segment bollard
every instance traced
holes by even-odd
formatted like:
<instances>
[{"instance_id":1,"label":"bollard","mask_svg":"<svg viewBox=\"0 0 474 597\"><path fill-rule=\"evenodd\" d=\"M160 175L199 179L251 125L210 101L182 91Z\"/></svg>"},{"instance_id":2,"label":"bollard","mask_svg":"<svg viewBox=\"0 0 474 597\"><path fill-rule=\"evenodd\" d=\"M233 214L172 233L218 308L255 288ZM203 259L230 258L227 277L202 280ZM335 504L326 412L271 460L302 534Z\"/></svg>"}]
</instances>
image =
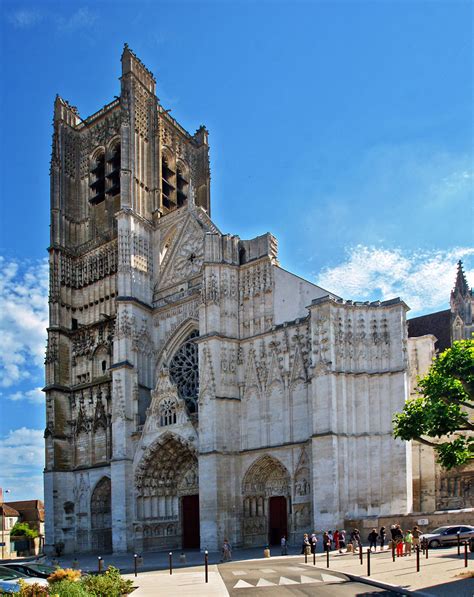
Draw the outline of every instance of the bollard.
<instances>
[{"instance_id":1,"label":"bollard","mask_svg":"<svg viewBox=\"0 0 474 597\"><path fill-rule=\"evenodd\" d=\"M425 555L426 559L428 559L429 545L427 540L425 547Z\"/></svg>"},{"instance_id":2,"label":"bollard","mask_svg":"<svg viewBox=\"0 0 474 597\"><path fill-rule=\"evenodd\" d=\"M314 550L313 555L313 564L315 567L316 563L316 554Z\"/></svg>"},{"instance_id":3,"label":"bollard","mask_svg":"<svg viewBox=\"0 0 474 597\"><path fill-rule=\"evenodd\" d=\"M172 552L169 552L169 567L170 575L172 575L172 554L173 556Z\"/></svg>"},{"instance_id":4,"label":"bollard","mask_svg":"<svg viewBox=\"0 0 474 597\"><path fill-rule=\"evenodd\" d=\"M371 550L369 547L367 550L367 576L370 577L370 560Z\"/></svg>"},{"instance_id":5,"label":"bollard","mask_svg":"<svg viewBox=\"0 0 474 597\"><path fill-rule=\"evenodd\" d=\"M359 548L359 552L360 564L363 565L363 550L362 545L359 541L358 548Z\"/></svg>"},{"instance_id":6,"label":"bollard","mask_svg":"<svg viewBox=\"0 0 474 597\"><path fill-rule=\"evenodd\" d=\"M326 565L328 569L330 565L329 562L330 553L329 555L329 549L327 549L326 554Z\"/></svg>"},{"instance_id":7,"label":"bollard","mask_svg":"<svg viewBox=\"0 0 474 597\"><path fill-rule=\"evenodd\" d=\"M307 549L305 548L304 552L305 560L305 564L307 564L307 554L308 556L307 551Z\"/></svg>"},{"instance_id":8,"label":"bollard","mask_svg":"<svg viewBox=\"0 0 474 597\"><path fill-rule=\"evenodd\" d=\"M417 572L420 572L420 548L417 544L416 549L416 564Z\"/></svg>"},{"instance_id":9,"label":"bollard","mask_svg":"<svg viewBox=\"0 0 474 597\"><path fill-rule=\"evenodd\" d=\"M138 554L135 553L134 556L134 574L136 578L137 576L137 566Z\"/></svg>"},{"instance_id":10,"label":"bollard","mask_svg":"<svg viewBox=\"0 0 474 597\"><path fill-rule=\"evenodd\" d=\"M208 583L208 552L209 551L205 550L205 583Z\"/></svg>"},{"instance_id":11,"label":"bollard","mask_svg":"<svg viewBox=\"0 0 474 597\"><path fill-rule=\"evenodd\" d=\"M459 556L461 552L460 549L461 545L460 536L460 531L458 531L457 534L457 553Z\"/></svg>"},{"instance_id":12,"label":"bollard","mask_svg":"<svg viewBox=\"0 0 474 597\"><path fill-rule=\"evenodd\" d=\"M395 562L395 543L396 542L392 541L392 561Z\"/></svg>"},{"instance_id":13,"label":"bollard","mask_svg":"<svg viewBox=\"0 0 474 597\"><path fill-rule=\"evenodd\" d=\"M102 571L102 568L103 560L101 556L98 556L98 569L99 575Z\"/></svg>"},{"instance_id":14,"label":"bollard","mask_svg":"<svg viewBox=\"0 0 474 597\"><path fill-rule=\"evenodd\" d=\"M464 567L468 567L468 546L466 541L464 541Z\"/></svg>"}]
</instances>

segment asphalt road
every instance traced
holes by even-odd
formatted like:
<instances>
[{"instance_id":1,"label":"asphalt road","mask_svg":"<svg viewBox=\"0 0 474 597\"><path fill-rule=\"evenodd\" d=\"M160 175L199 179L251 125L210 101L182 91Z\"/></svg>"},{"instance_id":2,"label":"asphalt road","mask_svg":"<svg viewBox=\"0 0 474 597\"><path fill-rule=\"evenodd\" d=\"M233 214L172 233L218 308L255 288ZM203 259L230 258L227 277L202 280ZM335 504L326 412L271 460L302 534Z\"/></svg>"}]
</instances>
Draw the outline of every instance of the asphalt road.
<instances>
[{"instance_id":1,"label":"asphalt road","mask_svg":"<svg viewBox=\"0 0 474 597\"><path fill-rule=\"evenodd\" d=\"M220 564L218 569L229 593L232 597L243 597L252 595L269 595L277 597L295 596L348 597L376 595L380 597L396 596L397 593L389 591L358 582L354 582L348 577L341 573L329 571L325 568L319 568L311 565L299 564L293 560L277 559L273 558L266 562L261 560Z\"/></svg>"}]
</instances>

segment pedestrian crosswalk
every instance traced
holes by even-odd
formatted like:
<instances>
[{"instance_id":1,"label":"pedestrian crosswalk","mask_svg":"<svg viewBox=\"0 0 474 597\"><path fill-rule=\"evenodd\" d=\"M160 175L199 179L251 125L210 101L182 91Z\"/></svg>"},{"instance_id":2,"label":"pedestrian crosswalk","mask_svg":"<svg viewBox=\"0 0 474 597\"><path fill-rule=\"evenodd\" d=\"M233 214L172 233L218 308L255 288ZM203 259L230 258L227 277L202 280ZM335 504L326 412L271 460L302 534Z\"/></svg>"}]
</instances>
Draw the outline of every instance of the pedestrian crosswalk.
<instances>
[{"instance_id":1,"label":"pedestrian crosswalk","mask_svg":"<svg viewBox=\"0 0 474 597\"><path fill-rule=\"evenodd\" d=\"M270 580L263 577L259 578L256 583L254 578L251 582L240 578L233 587L234 589L263 587L274 586L322 583L336 583L345 582L344 578L327 573L321 573L320 578L312 577L305 575L290 575L294 578L290 578L285 576L279 576L278 579ZM299 576L299 580L294 579L297 578Z\"/></svg>"}]
</instances>

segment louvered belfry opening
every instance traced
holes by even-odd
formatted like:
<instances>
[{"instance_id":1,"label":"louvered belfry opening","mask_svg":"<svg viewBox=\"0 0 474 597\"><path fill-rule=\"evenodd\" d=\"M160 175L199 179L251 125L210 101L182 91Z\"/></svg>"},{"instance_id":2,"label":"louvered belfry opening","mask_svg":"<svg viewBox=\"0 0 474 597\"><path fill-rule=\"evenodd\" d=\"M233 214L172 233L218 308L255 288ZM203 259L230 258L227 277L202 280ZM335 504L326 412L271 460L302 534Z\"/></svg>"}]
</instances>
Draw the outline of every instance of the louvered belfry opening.
<instances>
[{"instance_id":1,"label":"louvered belfry opening","mask_svg":"<svg viewBox=\"0 0 474 597\"><path fill-rule=\"evenodd\" d=\"M189 181L187 180L186 175L182 166L178 165L177 172L177 206L182 207L186 202L187 198Z\"/></svg>"},{"instance_id":2,"label":"louvered belfry opening","mask_svg":"<svg viewBox=\"0 0 474 597\"><path fill-rule=\"evenodd\" d=\"M101 203L105 198L105 154L101 152L96 155L96 156L93 162L91 170L91 178L92 180L90 186L91 191L90 204L96 204Z\"/></svg>"},{"instance_id":3,"label":"louvered belfry opening","mask_svg":"<svg viewBox=\"0 0 474 597\"><path fill-rule=\"evenodd\" d=\"M175 171L171 167L169 161L164 155L162 158L162 202L164 207L170 211L176 208L176 192L175 179L176 175Z\"/></svg>"},{"instance_id":4,"label":"louvered belfry opening","mask_svg":"<svg viewBox=\"0 0 474 597\"><path fill-rule=\"evenodd\" d=\"M114 147L108 160L109 172L107 175L108 185L107 194L113 197L120 193L120 176L121 148L119 143L114 146Z\"/></svg>"}]
</instances>

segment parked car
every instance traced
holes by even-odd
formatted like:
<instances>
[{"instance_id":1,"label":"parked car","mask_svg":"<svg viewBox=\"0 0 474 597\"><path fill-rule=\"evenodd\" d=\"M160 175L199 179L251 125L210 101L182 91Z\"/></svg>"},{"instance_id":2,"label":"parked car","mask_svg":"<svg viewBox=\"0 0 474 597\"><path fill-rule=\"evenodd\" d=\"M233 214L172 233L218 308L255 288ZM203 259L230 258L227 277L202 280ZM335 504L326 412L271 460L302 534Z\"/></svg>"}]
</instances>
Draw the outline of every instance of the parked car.
<instances>
[{"instance_id":1,"label":"parked car","mask_svg":"<svg viewBox=\"0 0 474 597\"><path fill-rule=\"evenodd\" d=\"M42 586L48 586L47 581L43 578L35 577L31 577L3 565L0 568L0 590L2 594L7 593L17 593L20 589L19 580L21 579L28 584L38 584Z\"/></svg>"},{"instance_id":2,"label":"parked car","mask_svg":"<svg viewBox=\"0 0 474 597\"><path fill-rule=\"evenodd\" d=\"M24 562L20 563L12 562L3 564L4 567L10 568L25 575L29 577L36 577L45 579L49 577L54 571L55 573L56 568L42 564L37 563L33 562L29 563Z\"/></svg>"},{"instance_id":3,"label":"parked car","mask_svg":"<svg viewBox=\"0 0 474 597\"><path fill-rule=\"evenodd\" d=\"M461 541L469 541L474 538L474 526L466 525L459 525L457 526L443 526L436 529L430 533L426 533L421 536L421 539L427 540L429 548L434 548L446 545L453 545L457 544L458 538L458 533Z\"/></svg>"}]
</instances>

